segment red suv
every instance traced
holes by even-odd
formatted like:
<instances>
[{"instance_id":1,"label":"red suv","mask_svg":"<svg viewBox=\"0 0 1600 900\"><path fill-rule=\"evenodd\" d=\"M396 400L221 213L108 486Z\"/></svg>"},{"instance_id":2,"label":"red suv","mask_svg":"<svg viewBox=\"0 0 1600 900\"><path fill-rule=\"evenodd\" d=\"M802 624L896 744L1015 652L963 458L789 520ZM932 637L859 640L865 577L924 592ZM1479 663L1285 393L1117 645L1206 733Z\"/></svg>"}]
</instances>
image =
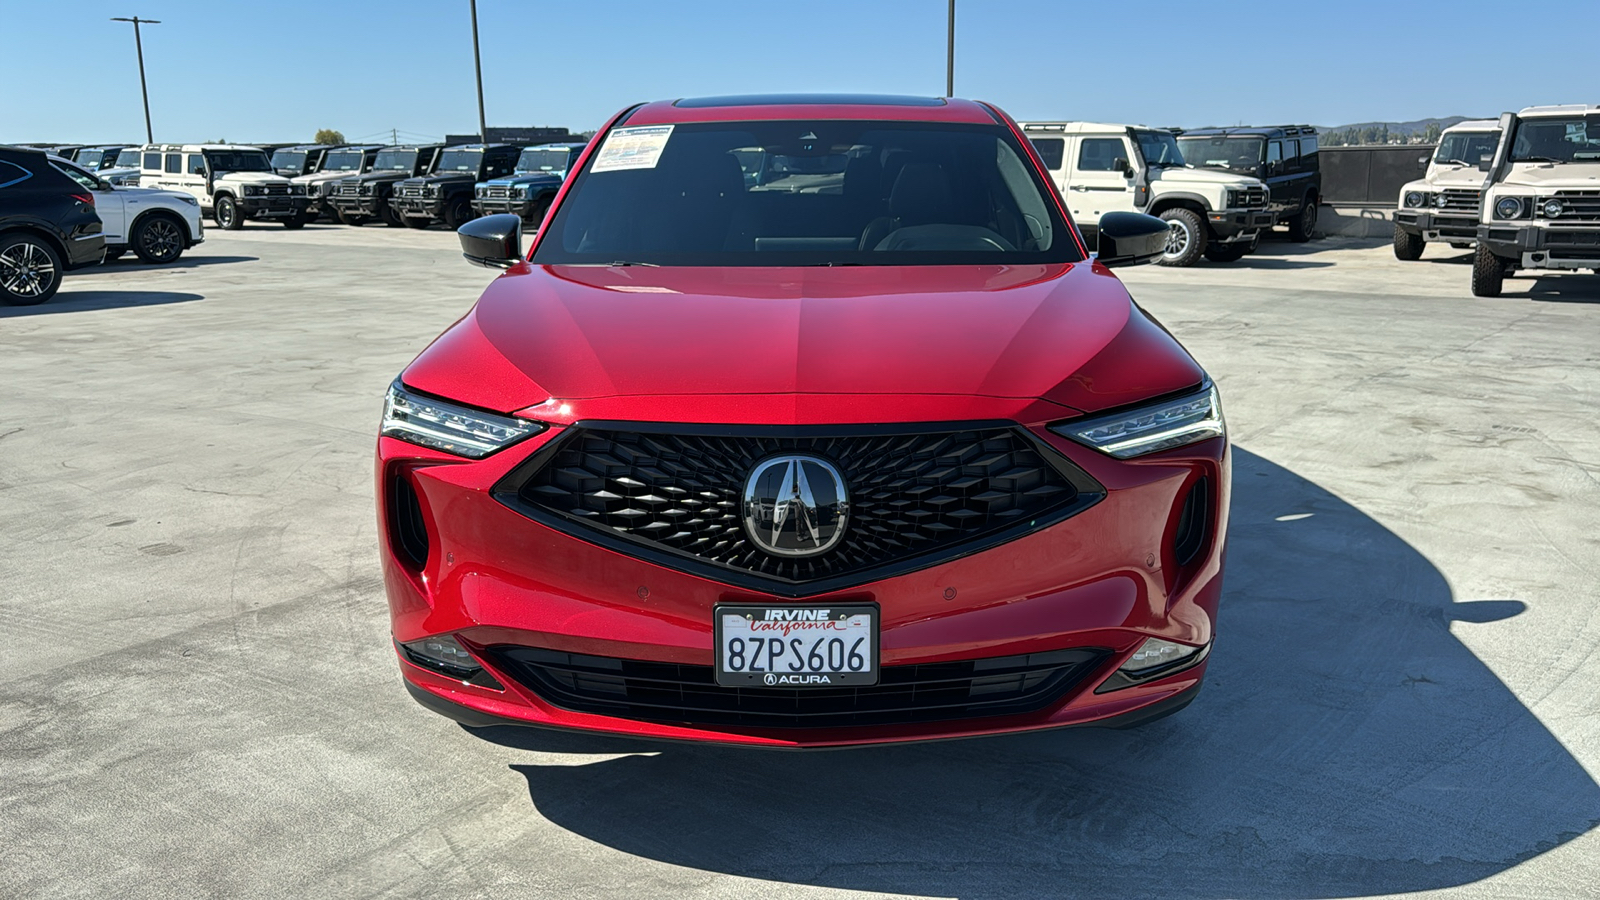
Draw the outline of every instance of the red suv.
<instances>
[{"instance_id":1,"label":"red suv","mask_svg":"<svg viewBox=\"0 0 1600 900\"><path fill-rule=\"evenodd\" d=\"M589 145L524 256L517 216L487 216L460 229L469 260L505 269L472 310L407 367L388 392L377 453L382 557L396 649L407 688L423 705L470 726L526 724L641 736L793 747L943 738L1086 724L1133 725L1177 710L1195 698L1205 671L1221 589L1231 461L1217 391L1201 368L1107 268L1156 258L1165 246L1166 224L1131 212L1106 217L1092 259L1017 124L994 106L970 101L867 96L681 99L629 107Z\"/></svg>"}]
</instances>

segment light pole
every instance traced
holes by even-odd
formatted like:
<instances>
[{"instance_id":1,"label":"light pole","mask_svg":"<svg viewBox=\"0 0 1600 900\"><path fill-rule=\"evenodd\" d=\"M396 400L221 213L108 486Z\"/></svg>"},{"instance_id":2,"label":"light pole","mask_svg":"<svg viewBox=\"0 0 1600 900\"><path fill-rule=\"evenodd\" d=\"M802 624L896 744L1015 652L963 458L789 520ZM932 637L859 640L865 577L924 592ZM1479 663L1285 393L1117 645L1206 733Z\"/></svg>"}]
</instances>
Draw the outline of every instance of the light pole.
<instances>
[{"instance_id":1,"label":"light pole","mask_svg":"<svg viewBox=\"0 0 1600 900\"><path fill-rule=\"evenodd\" d=\"M478 23L476 12L476 0L470 0L472 23L478 106L480 130L480 141L487 145L486 124L484 105L481 66L481 60L479 48Z\"/></svg>"},{"instance_id":2,"label":"light pole","mask_svg":"<svg viewBox=\"0 0 1600 900\"><path fill-rule=\"evenodd\" d=\"M947 53L947 75L945 96L948 98L953 97L953 73L955 49L955 30L956 0L948 0Z\"/></svg>"},{"instance_id":3,"label":"light pole","mask_svg":"<svg viewBox=\"0 0 1600 900\"><path fill-rule=\"evenodd\" d=\"M142 52L142 42L140 31L140 24L160 24L159 20L140 19L136 16L131 18L115 17L111 21L131 22L134 27L141 82L141 87L147 130L147 143L153 144L153 133L149 111L148 96Z\"/></svg>"}]
</instances>

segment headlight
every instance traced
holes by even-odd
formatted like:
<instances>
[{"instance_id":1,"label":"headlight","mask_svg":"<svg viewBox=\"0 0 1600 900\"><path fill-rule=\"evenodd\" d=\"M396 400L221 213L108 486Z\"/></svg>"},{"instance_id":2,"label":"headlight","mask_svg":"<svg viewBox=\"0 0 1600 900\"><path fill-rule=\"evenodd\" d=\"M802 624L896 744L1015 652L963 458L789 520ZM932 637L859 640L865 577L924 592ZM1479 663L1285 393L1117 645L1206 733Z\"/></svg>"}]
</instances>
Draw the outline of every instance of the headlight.
<instances>
[{"instance_id":1,"label":"headlight","mask_svg":"<svg viewBox=\"0 0 1600 900\"><path fill-rule=\"evenodd\" d=\"M1542 205L1541 209L1545 217L1553 219L1558 217L1564 212L1564 207L1560 200L1554 199L1549 199Z\"/></svg>"},{"instance_id":2,"label":"headlight","mask_svg":"<svg viewBox=\"0 0 1600 900\"><path fill-rule=\"evenodd\" d=\"M254 185L245 185L243 189L243 194L247 196L252 196L260 194L262 190L261 187Z\"/></svg>"},{"instance_id":3,"label":"headlight","mask_svg":"<svg viewBox=\"0 0 1600 900\"><path fill-rule=\"evenodd\" d=\"M198 206L198 200L189 194L180 194L177 199L192 206Z\"/></svg>"},{"instance_id":4,"label":"headlight","mask_svg":"<svg viewBox=\"0 0 1600 900\"><path fill-rule=\"evenodd\" d=\"M516 199L526 199L529 195L529 189L525 187L519 187L514 190L513 194Z\"/></svg>"},{"instance_id":5,"label":"headlight","mask_svg":"<svg viewBox=\"0 0 1600 900\"><path fill-rule=\"evenodd\" d=\"M1420 192L1412 191L1406 193L1404 199L1404 205L1409 208L1421 208L1424 204L1425 196Z\"/></svg>"},{"instance_id":6,"label":"headlight","mask_svg":"<svg viewBox=\"0 0 1600 900\"><path fill-rule=\"evenodd\" d=\"M544 430L544 424L465 407L410 392L397 380L390 387L385 399L380 434L467 458L480 459Z\"/></svg>"},{"instance_id":7,"label":"headlight","mask_svg":"<svg viewBox=\"0 0 1600 900\"><path fill-rule=\"evenodd\" d=\"M289 192L291 196L303 196L308 194L308 188L304 185L289 185Z\"/></svg>"},{"instance_id":8,"label":"headlight","mask_svg":"<svg viewBox=\"0 0 1600 900\"><path fill-rule=\"evenodd\" d=\"M480 198L484 197L486 194L486 189L481 187L475 187L474 192L475 197Z\"/></svg>"},{"instance_id":9,"label":"headlight","mask_svg":"<svg viewBox=\"0 0 1600 900\"><path fill-rule=\"evenodd\" d=\"M439 189L435 186L429 186L424 188L423 195L430 198L437 196Z\"/></svg>"},{"instance_id":10,"label":"headlight","mask_svg":"<svg viewBox=\"0 0 1600 900\"><path fill-rule=\"evenodd\" d=\"M1182 446L1217 436L1225 436L1226 428L1216 387L1209 385L1199 393L1114 414L1064 422L1049 427L1051 431L1094 448L1119 459L1125 459Z\"/></svg>"},{"instance_id":11,"label":"headlight","mask_svg":"<svg viewBox=\"0 0 1600 900\"><path fill-rule=\"evenodd\" d=\"M363 184L359 186L358 191L359 195L368 196L372 194L374 190L373 185L367 184Z\"/></svg>"},{"instance_id":12,"label":"headlight","mask_svg":"<svg viewBox=\"0 0 1600 900\"><path fill-rule=\"evenodd\" d=\"M1522 200L1515 197L1502 197L1495 203L1495 213L1497 218L1504 219L1515 219L1521 216L1523 208Z\"/></svg>"}]
</instances>

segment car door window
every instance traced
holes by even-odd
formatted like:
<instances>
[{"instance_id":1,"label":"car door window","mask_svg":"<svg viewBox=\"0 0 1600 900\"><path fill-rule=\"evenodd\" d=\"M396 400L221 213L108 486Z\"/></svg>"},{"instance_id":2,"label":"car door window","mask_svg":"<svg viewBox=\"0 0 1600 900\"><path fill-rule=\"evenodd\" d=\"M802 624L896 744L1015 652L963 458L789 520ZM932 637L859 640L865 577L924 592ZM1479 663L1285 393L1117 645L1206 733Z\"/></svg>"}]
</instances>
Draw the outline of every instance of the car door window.
<instances>
[{"instance_id":1,"label":"car door window","mask_svg":"<svg viewBox=\"0 0 1600 900\"><path fill-rule=\"evenodd\" d=\"M1065 138L1044 137L1031 139L1031 143L1039 154L1047 169L1054 171L1061 169L1064 161L1065 149Z\"/></svg>"},{"instance_id":2,"label":"car door window","mask_svg":"<svg viewBox=\"0 0 1600 900\"><path fill-rule=\"evenodd\" d=\"M1127 160L1127 154L1123 140L1119 138L1108 139L1104 138L1085 138L1081 142L1076 169L1080 171L1115 171L1117 167L1114 164L1117 159Z\"/></svg>"},{"instance_id":3,"label":"car door window","mask_svg":"<svg viewBox=\"0 0 1600 900\"><path fill-rule=\"evenodd\" d=\"M206 173L204 155L196 154L191 154L188 158L188 163L187 174L199 176L204 176Z\"/></svg>"},{"instance_id":4,"label":"car door window","mask_svg":"<svg viewBox=\"0 0 1600 900\"><path fill-rule=\"evenodd\" d=\"M99 187L98 179L75 167L61 165L51 162L51 166L87 189L93 190Z\"/></svg>"},{"instance_id":5,"label":"car door window","mask_svg":"<svg viewBox=\"0 0 1600 900\"><path fill-rule=\"evenodd\" d=\"M182 174L182 161L181 154L175 153L170 153L165 155L165 172L172 174Z\"/></svg>"},{"instance_id":6,"label":"car door window","mask_svg":"<svg viewBox=\"0 0 1600 900\"><path fill-rule=\"evenodd\" d=\"M143 169L155 172L160 171L162 167L162 155L158 152L143 153L142 166Z\"/></svg>"},{"instance_id":7,"label":"car door window","mask_svg":"<svg viewBox=\"0 0 1600 900\"><path fill-rule=\"evenodd\" d=\"M1283 158L1283 150L1281 142L1277 141L1269 141L1267 147L1267 162L1270 166L1275 163L1281 163Z\"/></svg>"}]
</instances>

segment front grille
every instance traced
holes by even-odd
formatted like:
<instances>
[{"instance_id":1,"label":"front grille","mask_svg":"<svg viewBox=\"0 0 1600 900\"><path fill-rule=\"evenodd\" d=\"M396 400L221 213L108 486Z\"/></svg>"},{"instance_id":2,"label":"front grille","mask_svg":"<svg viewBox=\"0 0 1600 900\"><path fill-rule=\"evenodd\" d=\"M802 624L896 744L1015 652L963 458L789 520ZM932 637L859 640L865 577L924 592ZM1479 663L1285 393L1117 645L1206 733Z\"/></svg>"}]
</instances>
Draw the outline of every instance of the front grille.
<instances>
[{"instance_id":1,"label":"front grille","mask_svg":"<svg viewBox=\"0 0 1600 900\"><path fill-rule=\"evenodd\" d=\"M505 187L491 187L486 190L486 197L490 199L506 199L510 197L510 189Z\"/></svg>"},{"instance_id":2,"label":"front grille","mask_svg":"<svg viewBox=\"0 0 1600 900\"><path fill-rule=\"evenodd\" d=\"M1111 651L1098 648L1077 648L1001 658L883 667L878 685L846 688L779 689L718 687L711 667L594 657L528 647L496 646L486 651L499 668L549 703L568 710L639 720L681 724L781 728L808 728L905 724L1035 712L1057 703L1097 669Z\"/></svg>"},{"instance_id":3,"label":"front grille","mask_svg":"<svg viewBox=\"0 0 1600 900\"><path fill-rule=\"evenodd\" d=\"M286 196L290 195L290 186L286 184L267 184L261 186L261 194L268 196Z\"/></svg>"},{"instance_id":4,"label":"front grille","mask_svg":"<svg viewBox=\"0 0 1600 900\"><path fill-rule=\"evenodd\" d=\"M1268 190L1264 187L1251 187L1239 191L1243 207L1247 209L1266 208L1268 201Z\"/></svg>"},{"instance_id":5,"label":"front grille","mask_svg":"<svg viewBox=\"0 0 1600 900\"><path fill-rule=\"evenodd\" d=\"M1446 189L1441 192L1438 206L1439 210L1468 212L1476 214L1479 208L1480 191L1473 189Z\"/></svg>"},{"instance_id":6,"label":"front grille","mask_svg":"<svg viewBox=\"0 0 1600 900\"><path fill-rule=\"evenodd\" d=\"M814 429L747 428L713 434L582 425L572 428L496 487L497 497L525 514L587 539L614 544L659 563L725 581L791 594L815 593L936 564L1053 524L1099 500L1104 489L1066 460L1015 427L994 423L983 426L924 426L912 433L819 433ZM745 536L741 506L744 485L755 463L783 451L811 454L833 462L846 482L850 508L842 541L827 553L807 558L769 556Z\"/></svg>"},{"instance_id":7,"label":"front grille","mask_svg":"<svg viewBox=\"0 0 1600 900\"><path fill-rule=\"evenodd\" d=\"M424 194L424 188L420 186L407 186L399 189L399 196L407 198L421 198Z\"/></svg>"},{"instance_id":8,"label":"front grille","mask_svg":"<svg viewBox=\"0 0 1600 900\"><path fill-rule=\"evenodd\" d=\"M332 196L347 197L359 197L360 187L359 183L339 183L332 192Z\"/></svg>"},{"instance_id":9,"label":"front grille","mask_svg":"<svg viewBox=\"0 0 1600 900\"><path fill-rule=\"evenodd\" d=\"M1600 220L1600 191L1588 190L1566 190L1557 192L1551 197L1539 197L1534 205L1534 209L1539 210L1547 199L1557 199L1563 204L1562 215L1554 221L1560 222L1579 221L1591 222Z\"/></svg>"}]
</instances>

